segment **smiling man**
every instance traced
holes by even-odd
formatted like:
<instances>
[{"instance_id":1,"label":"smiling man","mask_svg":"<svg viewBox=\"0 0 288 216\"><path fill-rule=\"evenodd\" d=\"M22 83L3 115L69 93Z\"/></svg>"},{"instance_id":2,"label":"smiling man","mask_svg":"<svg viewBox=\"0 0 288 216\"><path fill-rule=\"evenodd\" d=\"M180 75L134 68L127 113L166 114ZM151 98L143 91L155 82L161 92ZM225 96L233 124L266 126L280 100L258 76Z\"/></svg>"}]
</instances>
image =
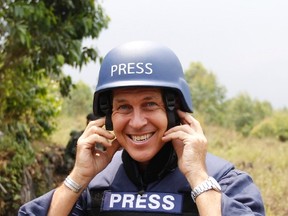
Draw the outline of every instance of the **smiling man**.
<instances>
[{"instance_id":1,"label":"smiling man","mask_svg":"<svg viewBox=\"0 0 288 216\"><path fill-rule=\"evenodd\" d=\"M145 165L149 164L150 160L158 153L165 143L161 140L167 128L167 117L164 103L163 102L160 89L154 88L134 88L132 89L117 89L113 91L113 98L112 121L114 126L113 129L118 141L134 160L139 162L139 165L145 169Z\"/></svg>"},{"instance_id":2,"label":"smiling man","mask_svg":"<svg viewBox=\"0 0 288 216\"><path fill-rule=\"evenodd\" d=\"M188 85L184 78L182 67L176 55L168 48L158 43L146 41L135 41L117 47L109 52L105 57L101 66L93 104L94 114L103 117L90 122L81 136L78 140L76 160L73 170L61 185L56 189L22 206L19 211L19 215L144 215L225 215L229 216L238 215L265 215L261 196L250 176L243 172L235 169L232 164L207 152L207 140L199 123L192 115L192 103ZM103 151L95 148L96 143L105 146Z\"/></svg>"}]
</instances>

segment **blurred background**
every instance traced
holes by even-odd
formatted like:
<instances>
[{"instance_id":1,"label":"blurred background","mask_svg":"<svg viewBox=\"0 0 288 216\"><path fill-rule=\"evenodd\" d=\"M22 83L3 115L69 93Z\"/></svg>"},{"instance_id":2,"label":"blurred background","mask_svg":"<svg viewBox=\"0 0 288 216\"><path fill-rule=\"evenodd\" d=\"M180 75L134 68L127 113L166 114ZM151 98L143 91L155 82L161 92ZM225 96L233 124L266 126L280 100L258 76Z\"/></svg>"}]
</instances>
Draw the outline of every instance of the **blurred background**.
<instances>
[{"instance_id":1,"label":"blurred background","mask_svg":"<svg viewBox=\"0 0 288 216\"><path fill-rule=\"evenodd\" d=\"M288 87L286 83L288 79L288 16L287 12L288 2L284 0L271 1L267 0L220 0L216 1L210 0L199 1L195 0L154 0L122 0L118 1L108 0L103 1L103 7L111 19L108 28L102 31L96 40L85 39L83 44L96 45L103 56L114 47L131 40L153 40L161 42L171 48L179 57L184 69L188 69L191 62L200 61L210 71L216 75L220 83L227 88L227 96L232 97L241 92L248 92L252 98L269 101L276 108L281 108L288 105ZM95 86L97 82L95 78L98 68L96 64L90 63L79 73L75 73L72 69L67 70L74 80L82 80L91 86Z\"/></svg>"},{"instance_id":2,"label":"blurred background","mask_svg":"<svg viewBox=\"0 0 288 216\"><path fill-rule=\"evenodd\" d=\"M18 0L0 1L0 215L15 215L20 205L56 187L62 182L73 166L73 147L86 125L88 114L92 112L93 93L97 83L98 71L104 55L111 49L123 43L133 40L150 40L157 41L171 48L179 56L192 96L195 116L201 123L209 142L209 151L234 163L236 167L250 173L262 193L267 215L271 216L288 215L287 205L288 197L287 181L288 151L288 87L286 83L288 79L288 0L269 0L217 0L156 0L103 0L99 1L53 0L26 1Z\"/></svg>"}]
</instances>

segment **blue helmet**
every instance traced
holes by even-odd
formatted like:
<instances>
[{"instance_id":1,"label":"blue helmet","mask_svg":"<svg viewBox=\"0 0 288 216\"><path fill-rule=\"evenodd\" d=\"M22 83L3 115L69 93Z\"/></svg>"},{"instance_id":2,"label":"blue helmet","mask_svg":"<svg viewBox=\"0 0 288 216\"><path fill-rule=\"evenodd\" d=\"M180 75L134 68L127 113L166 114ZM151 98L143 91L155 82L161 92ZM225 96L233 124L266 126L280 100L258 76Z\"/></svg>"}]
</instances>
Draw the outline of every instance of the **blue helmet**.
<instances>
[{"instance_id":1,"label":"blue helmet","mask_svg":"<svg viewBox=\"0 0 288 216\"><path fill-rule=\"evenodd\" d=\"M111 50L104 58L99 72L98 83L94 94L93 111L96 116L107 116L112 110L111 101L111 90L116 88L127 87L158 87L166 90L162 91L168 95L165 99L167 109L174 109L173 100L176 100L180 109L187 112L192 112L192 102L189 87L184 77L183 69L179 60L172 50L158 43L149 41L134 41L122 45ZM172 102L173 108L171 105Z\"/></svg>"}]
</instances>

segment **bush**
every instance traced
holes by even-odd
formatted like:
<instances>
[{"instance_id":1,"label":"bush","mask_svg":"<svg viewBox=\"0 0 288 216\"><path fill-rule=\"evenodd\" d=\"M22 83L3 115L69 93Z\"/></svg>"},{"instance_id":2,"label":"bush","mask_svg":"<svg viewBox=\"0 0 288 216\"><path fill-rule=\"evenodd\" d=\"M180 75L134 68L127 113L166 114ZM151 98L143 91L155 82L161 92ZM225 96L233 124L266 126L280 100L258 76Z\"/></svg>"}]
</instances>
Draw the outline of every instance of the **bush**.
<instances>
[{"instance_id":1,"label":"bush","mask_svg":"<svg viewBox=\"0 0 288 216\"><path fill-rule=\"evenodd\" d=\"M261 102L257 100L253 100L249 95L244 93L237 96L227 101L225 105L226 109L225 115L226 119L225 126L228 127L232 127L238 132L245 136L248 136L253 128L260 122L267 117L272 115L273 110L271 104L268 102Z\"/></svg>"},{"instance_id":2,"label":"bush","mask_svg":"<svg viewBox=\"0 0 288 216\"><path fill-rule=\"evenodd\" d=\"M189 85L190 91L192 95L193 106L195 111L202 114L206 123L222 124L223 120L223 102L225 98L226 89L224 86L220 85L214 73L209 71L199 62L191 63L191 64L187 71L185 71L185 77Z\"/></svg>"},{"instance_id":3,"label":"bush","mask_svg":"<svg viewBox=\"0 0 288 216\"><path fill-rule=\"evenodd\" d=\"M35 158L33 150L29 148L31 146L25 144L25 142L20 143L16 141L16 139L6 134L0 137L0 154L1 158L0 167L0 181L1 185L0 196L1 197L0 202L1 209L0 211L0 215L4 215L5 211L9 212L8 210L16 209L20 206L21 202L21 190L23 182L22 183L23 177L23 171L25 167L33 163Z\"/></svg>"},{"instance_id":4,"label":"bush","mask_svg":"<svg viewBox=\"0 0 288 216\"><path fill-rule=\"evenodd\" d=\"M269 136L274 137L283 142L287 141L288 139L288 113L286 112L275 112L272 117L265 119L256 126L255 126L251 132L251 135L261 138Z\"/></svg>"}]
</instances>

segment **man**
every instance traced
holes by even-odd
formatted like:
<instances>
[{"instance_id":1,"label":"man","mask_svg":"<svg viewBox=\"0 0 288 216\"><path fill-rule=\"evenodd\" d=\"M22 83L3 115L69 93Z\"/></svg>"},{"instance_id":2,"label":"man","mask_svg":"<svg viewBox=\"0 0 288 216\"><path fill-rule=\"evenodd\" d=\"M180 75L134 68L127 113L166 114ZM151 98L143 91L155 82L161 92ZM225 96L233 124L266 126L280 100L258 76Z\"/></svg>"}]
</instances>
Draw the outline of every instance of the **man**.
<instances>
[{"instance_id":1,"label":"man","mask_svg":"<svg viewBox=\"0 0 288 216\"><path fill-rule=\"evenodd\" d=\"M207 153L207 140L198 121L191 115L192 105L189 88L185 80L181 65L175 54L169 49L157 43L145 41L138 41L125 44L114 49L108 53L104 59L100 69L98 82L94 96L94 114L103 118L90 122L78 141L76 160L73 170L60 187L25 205L20 209L19 214L28 214L32 212L38 215L99 215L234 215L264 215L264 209L262 199L258 189L247 174L235 169L232 164L211 154ZM103 151L95 149L95 143L100 143L107 149Z\"/></svg>"}]
</instances>

